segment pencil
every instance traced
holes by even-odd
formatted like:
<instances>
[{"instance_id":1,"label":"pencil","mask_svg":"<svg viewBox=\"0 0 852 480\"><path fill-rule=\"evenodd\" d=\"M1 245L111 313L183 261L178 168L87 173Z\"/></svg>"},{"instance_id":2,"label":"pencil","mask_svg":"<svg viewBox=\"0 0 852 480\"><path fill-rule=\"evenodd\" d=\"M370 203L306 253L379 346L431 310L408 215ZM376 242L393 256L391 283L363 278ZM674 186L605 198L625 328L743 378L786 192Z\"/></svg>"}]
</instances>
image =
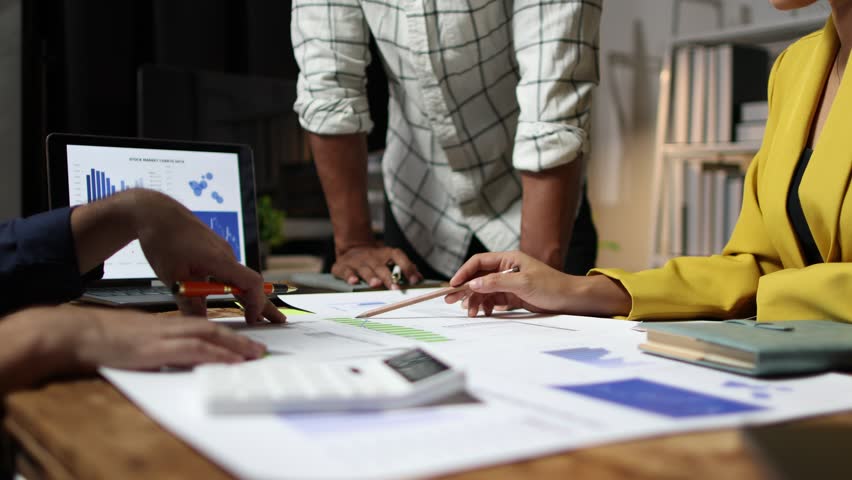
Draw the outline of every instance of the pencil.
<instances>
[{"instance_id":1,"label":"pencil","mask_svg":"<svg viewBox=\"0 0 852 480\"><path fill-rule=\"evenodd\" d=\"M395 310L416 304L453 293L468 289L468 281L466 283L457 287L448 287L422 295L366 311L356 316L355 318L364 319ZM519 271L519 267L516 266L500 272L498 274L515 273Z\"/></svg>"}]
</instances>

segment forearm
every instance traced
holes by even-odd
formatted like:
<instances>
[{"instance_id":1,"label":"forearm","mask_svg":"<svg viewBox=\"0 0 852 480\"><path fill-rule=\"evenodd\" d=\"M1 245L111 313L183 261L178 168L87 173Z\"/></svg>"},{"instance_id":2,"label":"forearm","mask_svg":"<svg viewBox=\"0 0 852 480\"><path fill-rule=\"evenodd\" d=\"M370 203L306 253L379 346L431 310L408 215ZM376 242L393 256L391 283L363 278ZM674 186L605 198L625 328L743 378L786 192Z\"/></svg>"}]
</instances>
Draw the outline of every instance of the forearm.
<instances>
[{"instance_id":1,"label":"forearm","mask_svg":"<svg viewBox=\"0 0 852 480\"><path fill-rule=\"evenodd\" d=\"M564 267L564 260L572 233L580 196L579 192L582 187L582 158L578 158L571 162L548 170L537 172L521 171L522 186L523 190L522 207L520 250L560 270Z\"/></svg>"},{"instance_id":2,"label":"forearm","mask_svg":"<svg viewBox=\"0 0 852 480\"><path fill-rule=\"evenodd\" d=\"M93 269L137 237L135 213L144 206L144 197L161 194L152 191L140 190L128 190L99 201L75 208L71 216L71 226L80 272L84 273Z\"/></svg>"},{"instance_id":3,"label":"forearm","mask_svg":"<svg viewBox=\"0 0 852 480\"><path fill-rule=\"evenodd\" d=\"M365 134L325 135L309 133L309 139L331 218L337 252L341 252L355 246L373 244L374 239L371 227L367 196L367 151Z\"/></svg>"},{"instance_id":4,"label":"forearm","mask_svg":"<svg viewBox=\"0 0 852 480\"><path fill-rule=\"evenodd\" d=\"M626 316L631 312L632 300L630 295L620 282L602 275L594 275L583 277L575 277L581 284L578 293L570 296L571 304L567 312L574 314L605 317Z\"/></svg>"}]
</instances>

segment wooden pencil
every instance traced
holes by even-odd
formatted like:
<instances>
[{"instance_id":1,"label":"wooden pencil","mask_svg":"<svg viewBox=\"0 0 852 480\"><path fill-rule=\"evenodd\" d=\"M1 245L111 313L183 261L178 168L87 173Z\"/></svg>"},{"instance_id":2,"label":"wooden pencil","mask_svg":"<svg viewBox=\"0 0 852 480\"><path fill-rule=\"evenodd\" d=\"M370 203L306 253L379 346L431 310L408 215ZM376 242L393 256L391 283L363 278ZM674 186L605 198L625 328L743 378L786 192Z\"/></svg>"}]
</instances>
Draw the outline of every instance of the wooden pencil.
<instances>
[{"instance_id":1,"label":"wooden pencil","mask_svg":"<svg viewBox=\"0 0 852 480\"><path fill-rule=\"evenodd\" d=\"M415 297L379 307L363 312L354 318L362 319L369 318L381 314L409 306L457 292L468 289L468 281L466 283L457 287L448 287ZM516 267L499 272L501 274L518 272L520 267Z\"/></svg>"}]
</instances>

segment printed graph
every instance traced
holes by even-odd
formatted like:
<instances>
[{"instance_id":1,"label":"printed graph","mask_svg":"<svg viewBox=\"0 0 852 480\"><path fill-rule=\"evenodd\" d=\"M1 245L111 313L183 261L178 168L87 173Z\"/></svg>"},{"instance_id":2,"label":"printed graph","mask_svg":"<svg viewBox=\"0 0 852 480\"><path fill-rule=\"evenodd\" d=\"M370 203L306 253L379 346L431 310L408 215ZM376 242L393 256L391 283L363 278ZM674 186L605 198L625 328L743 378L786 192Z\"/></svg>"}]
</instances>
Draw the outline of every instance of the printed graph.
<instances>
[{"instance_id":1,"label":"printed graph","mask_svg":"<svg viewBox=\"0 0 852 480\"><path fill-rule=\"evenodd\" d=\"M604 348L587 348L577 348L547 351L543 352L547 354L574 361L599 368L622 368L646 365L647 363L636 361L628 361L621 357L613 356L611 352Z\"/></svg>"},{"instance_id":2,"label":"printed graph","mask_svg":"<svg viewBox=\"0 0 852 480\"><path fill-rule=\"evenodd\" d=\"M237 212L220 212L198 211L192 211L196 216L216 233L228 242L232 248L238 261L242 261L242 250L240 246L239 225L239 221Z\"/></svg>"},{"instance_id":3,"label":"printed graph","mask_svg":"<svg viewBox=\"0 0 852 480\"><path fill-rule=\"evenodd\" d=\"M765 410L762 406L754 405L637 378L624 380L592 384L568 386L554 386L553 388L643 411L673 418L683 418L751 412Z\"/></svg>"},{"instance_id":4,"label":"printed graph","mask_svg":"<svg viewBox=\"0 0 852 480\"><path fill-rule=\"evenodd\" d=\"M432 343L450 341L451 339L436 333L420 329L380 322L370 321L366 321L362 319L342 318L332 318L334 322L368 329L388 334L420 341Z\"/></svg>"}]
</instances>

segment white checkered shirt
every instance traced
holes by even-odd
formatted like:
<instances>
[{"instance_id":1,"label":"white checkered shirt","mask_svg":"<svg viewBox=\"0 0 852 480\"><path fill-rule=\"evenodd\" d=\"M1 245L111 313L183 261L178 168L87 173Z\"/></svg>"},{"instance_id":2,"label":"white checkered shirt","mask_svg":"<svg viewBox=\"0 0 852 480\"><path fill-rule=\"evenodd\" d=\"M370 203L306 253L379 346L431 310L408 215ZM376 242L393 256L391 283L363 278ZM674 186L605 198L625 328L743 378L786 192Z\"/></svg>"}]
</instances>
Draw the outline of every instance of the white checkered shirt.
<instances>
[{"instance_id":1,"label":"white checkered shirt","mask_svg":"<svg viewBox=\"0 0 852 480\"><path fill-rule=\"evenodd\" d=\"M368 45L370 31L377 41L390 86L389 123L383 166L385 188L395 218L415 250L436 270L451 276L462 263L473 234L492 252L519 247L522 190L518 170L539 171L571 162L588 149L588 125L592 91L598 80L598 33L603 0L524 1L514 0L293 0L292 33L295 56L301 70L295 109L305 130L321 134L346 134L369 131L372 127L366 92L365 66L371 61Z\"/></svg>"}]
</instances>

